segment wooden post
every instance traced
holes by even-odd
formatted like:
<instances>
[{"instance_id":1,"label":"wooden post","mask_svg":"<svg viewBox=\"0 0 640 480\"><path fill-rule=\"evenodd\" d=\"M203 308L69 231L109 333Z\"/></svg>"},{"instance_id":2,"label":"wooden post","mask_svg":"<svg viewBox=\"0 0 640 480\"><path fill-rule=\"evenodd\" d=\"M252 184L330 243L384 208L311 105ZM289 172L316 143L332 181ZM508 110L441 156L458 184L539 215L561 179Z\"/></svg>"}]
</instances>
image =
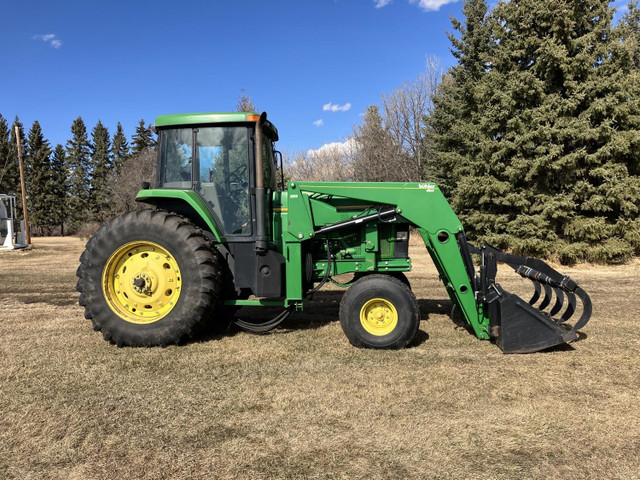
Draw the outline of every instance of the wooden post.
<instances>
[{"instance_id":1,"label":"wooden post","mask_svg":"<svg viewBox=\"0 0 640 480\"><path fill-rule=\"evenodd\" d=\"M29 228L28 215L26 199L26 189L24 177L23 161L22 156L20 132L19 128L16 124L15 128L17 148L19 163L20 181L21 185L22 201L23 214L25 227L25 237L27 245L31 245L30 231Z\"/></svg>"}]
</instances>

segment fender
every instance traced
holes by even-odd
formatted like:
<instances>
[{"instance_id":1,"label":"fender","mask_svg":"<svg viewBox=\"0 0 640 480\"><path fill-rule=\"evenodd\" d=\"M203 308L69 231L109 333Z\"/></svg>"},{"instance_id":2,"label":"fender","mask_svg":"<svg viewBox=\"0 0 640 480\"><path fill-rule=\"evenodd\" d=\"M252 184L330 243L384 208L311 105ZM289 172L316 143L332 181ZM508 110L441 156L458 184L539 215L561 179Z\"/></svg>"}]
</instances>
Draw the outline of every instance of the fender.
<instances>
[{"instance_id":1,"label":"fender","mask_svg":"<svg viewBox=\"0 0 640 480\"><path fill-rule=\"evenodd\" d=\"M136 201L149 204L162 209L182 215L188 218L196 225L212 233L215 237L218 243L226 243L220 223L202 198L195 191L189 190L161 189L146 189L139 191L136 197Z\"/></svg>"}]
</instances>

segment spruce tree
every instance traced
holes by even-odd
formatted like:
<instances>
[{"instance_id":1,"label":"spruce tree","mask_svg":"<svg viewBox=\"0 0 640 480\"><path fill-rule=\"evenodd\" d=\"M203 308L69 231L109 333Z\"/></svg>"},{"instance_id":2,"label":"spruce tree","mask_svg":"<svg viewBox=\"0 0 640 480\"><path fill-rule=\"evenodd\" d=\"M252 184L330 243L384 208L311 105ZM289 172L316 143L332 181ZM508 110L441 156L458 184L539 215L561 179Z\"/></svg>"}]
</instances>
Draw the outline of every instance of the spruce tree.
<instances>
[{"instance_id":1,"label":"spruce tree","mask_svg":"<svg viewBox=\"0 0 640 480\"><path fill-rule=\"evenodd\" d=\"M491 22L485 0L466 0L463 5L464 23L454 18L450 19L456 33L451 32L447 34L452 44L451 53L457 60L457 64L449 70L443 79L433 100L434 107L427 121L426 139L432 152L426 163L425 178L437 182L447 197L452 198L459 180L470 172L468 166L476 160L479 152L479 142L482 136L479 124L484 111L483 106L484 100L479 90L478 85L490 64L494 45L491 34Z\"/></svg>"},{"instance_id":2,"label":"spruce tree","mask_svg":"<svg viewBox=\"0 0 640 480\"><path fill-rule=\"evenodd\" d=\"M72 139L67 141L67 169L69 173L68 181L69 185L69 195L67 205L67 216L69 228L73 231L90 219L91 211L89 206L90 194L90 166L91 148L88 140L86 127L83 118L79 117L71 124Z\"/></svg>"},{"instance_id":3,"label":"spruce tree","mask_svg":"<svg viewBox=\"0 0 640 480\"><path fill-rule=\"evenodd\" d=\"M105 221L110 215L109 211L110 201L109 187L114 173L109 132L100 119L92 131L91 161L92 165L91 187L91 207L93 211L94 219L99 222Z\"/></svg>"},{"instance_id":4,"label":"spruce tree","mask_svg":"<svg viewBox=\"0 0 640 480\"><path fill-rule=\"evenodd\" d=\"M145 123L144 119L141 119L138 126L136 127L136 131L133 137L132 154L135 155L145 152L150 149L155 148L155 141L153 137L153 133L151 129L151 125L145 127Z\"/></svg>"},{"instance_id":5,"label":"spruce tree","mask_svg":"<svg viewBox=\"0 0 640 480\"><path fill-rule=\"evenodd\" d=\"M66 152L63 146L58 144L54 150L51 162L51 170L50 193L55 202L56 208L51 212L51 216L48 221L52 227L60 227L60 234L64 236L64 224L66 219L67 209L67 202L68 188Z\"/></svg>"},{"instance_id":6,"label":"spruce tree","mask_svg":"<svg viewBox=\"0 0 640 480\"><path fill-rule=\"evenodd\" d=\"M11 135L7 120L0 114L0 194L5 194L14 195L20 190L18 165L16 157L12 155L11 142Z\"/></svg>"},{"instance_id":7,"label":"spruce tree","mask_svg":"<svg viewBox=\"0 0 640 480\"><path fill-rule=\"evenodd\" d=\"M625 49L631 57L632 67L636 71L640 69L640 7L637 0L630 0L627 10L620 20L619 24L617 25L614 38L624 44L626 44Z\"/></svg>"},{"instance_id":8,"label":"spruce tree","mask_svg":"<svg viewBox=\"0 0 640 480\"><path fill-rule=\"evenodd\" d=\"M638 49L639 13L636 2L631 2L628 11L610 35L610 49L605 60L596 71L593 81L589 86L596 91L596 99L585 111L583 115L588 116L593 131L589 137L591 149L588 182L581 183L576 195L580 202L577 214L566 230L568 235L580 234L582 225L588 225L590 234L596 231L600 237L592 241L586 252L587 259L599 261L612 261L623 260L629 256L640 253L640 116L640 73L638 62Z\"/></svg>"},{"instance_id":9,"label":"spruce tree","mask_svg":"<svg viewBox=\"0 0 640 480\"><path fill-rule=\"evenodd\" d=\"M391 181L395 180L394 176L399 173L395 164L398 157L398 150L394 145L390 134L383 124L379 109L376 105L371 105L366 109L362 124L355 128L354 137L359 146L355 166L355 180L360 181Z\"/></svg>"},{"instance_id":10,"label":"spruce tree","mask_svg":"<svg viewBox=\"0 0 640 480\"><path fill-rule=\"evenodd\" d=\"M466 163L455 170L457 183L453 202L471 235L517 252L540 256L555 256L566 262L582 260L622 261L637 250L634 233L622 234L622 223L632 232L629 222L637 205L635 179L624 166L627 156L620 145L635 142L638 132L632 126L634 100L625 84L626 72L617 72L612 42L611 11L606 0L513 0L499 3L493 13L492 29L495 41L487 70L472 86L480 115L466 123L474 130L475 153L458 160ZM466 153L467 149L451 143L452 151Z\"/></svg>"},{"instance_id":11,"label":"spruce tree","mask_svg":"<svg viewBox=\"0 0 640 480\"><path fill-rule=\"evenodd\" d=\"M112 150L114 166L117 174L119 174L123 167L125 160L130 156L130 150L128 142L122 126L120 122L118 122L112 142Z\"/></svg>"},{"instance_id":12,"label":"spruce tree","mask_svg":"<svg viewBox=\"0 0 640 480\"><path fill-rule=\"evenodd\" d=\"M29 203L30 222L32 231L41 234L49 234L49 221L53 211L57 206L50 192L51 172L50 156L51 150L48 141L44 138L40 123L36 120L29 131L26 148L27 166L27 191Z\"/></svg>"}]
</instances>

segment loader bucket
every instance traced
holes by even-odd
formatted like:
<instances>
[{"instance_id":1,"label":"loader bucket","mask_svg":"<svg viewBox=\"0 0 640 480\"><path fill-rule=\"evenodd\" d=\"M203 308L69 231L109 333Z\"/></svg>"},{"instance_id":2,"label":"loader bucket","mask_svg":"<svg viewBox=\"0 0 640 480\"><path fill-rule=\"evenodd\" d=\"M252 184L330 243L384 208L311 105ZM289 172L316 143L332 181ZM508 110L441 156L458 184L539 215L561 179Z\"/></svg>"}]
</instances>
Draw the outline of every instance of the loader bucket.
<instances>
[{"instance_id":1,"label":"loader bucket","mask_svg":"<svg viewBox=\"0 0 640 480\"><path fill-rule=\"evenodd\" d=\"M592 305L588 294L569 277L561 274L541 260L504 253L488 245L483 245L478 249L474 248L470 250L482 256L482 265L480 269L480 298L489 306L490 326L491 336L504 353L531 353L574 341L579 338L578 332L590 319L592 312ZM508 263L519 275L533 282L534 292L530 300L526 301L516 295L506 291L495 281L497 270L496 262ZM582 305L580 316L572 327L567 323L576 312L577 298Z\"/></svg>"},{"instance_id":2,"label":"loader bucket","mask_svg":"<svg viewBox=\"0 0 640 480\"><path fill-rule=\"evenodd\" d=\"M504 353L531 353L573 341L578 339L577 328L568 329L556 319L533 307L518 296L505 291L496 303L499 310L496 320L491 322L492 331L495 336L496 343Z\"/></svg>"}]
</instances>

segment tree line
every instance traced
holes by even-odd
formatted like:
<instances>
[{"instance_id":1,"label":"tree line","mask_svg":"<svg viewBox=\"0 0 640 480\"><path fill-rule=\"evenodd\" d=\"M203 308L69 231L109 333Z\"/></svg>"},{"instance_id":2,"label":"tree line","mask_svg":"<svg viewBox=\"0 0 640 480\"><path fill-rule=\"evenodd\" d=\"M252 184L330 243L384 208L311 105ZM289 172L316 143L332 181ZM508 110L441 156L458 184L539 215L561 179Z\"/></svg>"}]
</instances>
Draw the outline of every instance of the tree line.
<instances>
[{"instance_id":1,"label":"tree line","mask_svg":"<svg viewBox=\"0 0 640 480\"><path fill-rule=\"evenodd\" d=\"M21 192L15 126L19 128L31 231L36 235L76 233L84 226L93 223L102 223L113 215L133 208L133 196L141 182L132 187L131 182L137 180L145 180L152 176L155 163L152 151L155 147L155 139L150 125L140 120L130 143L119 121L113 136L99 119L89 135L85 122L80 116L71 124L71 137L64 146L58 143L54 148L44 136L40 123L35 120L27 133L17 115L10 128L8 121L0 114L0 192L17 196L18 217L22 217Z\"/></svg>"},{"instance_id":2,"label":"tree line","mask_svg":"<svg viewBox=\"0 0 640 480\"><path fill-rule=\"evenodd\" d=\"M328 180L340 176L345 180L390 181L436 181L459 215L470 238L525 255L540 256L568 263L581 261L620 262L640 253L640 15L637 0L632 0L617 23L613 22L614 11L607 0L501 0L490 10L485 0L464 0L462 20L452 18L453 31L448 34L456 64L442 73L435 62L428 61L426 72L381 98L381 104L368 107L362 120L342 148L294 155L289 164L289 176Z\"/></svg>"}]
</instances>

